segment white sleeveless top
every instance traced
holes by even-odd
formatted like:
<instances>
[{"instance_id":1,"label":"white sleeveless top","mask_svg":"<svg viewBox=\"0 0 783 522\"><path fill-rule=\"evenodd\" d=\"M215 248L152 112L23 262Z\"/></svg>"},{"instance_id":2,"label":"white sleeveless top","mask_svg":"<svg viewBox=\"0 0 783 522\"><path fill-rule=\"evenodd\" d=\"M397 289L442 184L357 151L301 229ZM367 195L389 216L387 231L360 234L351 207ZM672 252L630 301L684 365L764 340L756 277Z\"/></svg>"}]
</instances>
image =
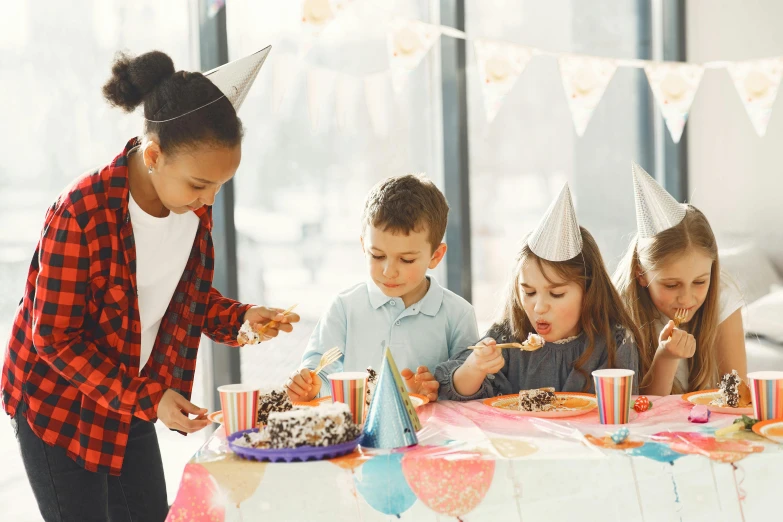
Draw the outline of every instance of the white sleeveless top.
<instances>
[{"instance_id":1,"label":"white sleeveless top","mask_svg":"<svg viewBox=\"0 0 783 522\"><path fill-rule=\"evenodd\" d=\"M718 324L722 323L737 310L741 308L745 303L738 286L732 277L724 272L721 272L721 279L719 301L719 313ZM689 379L688 359L680 359L675 378L680 388L686 393L691 391ZM660 318L655 321L656 331L660 333L666 323Z\"/></svg>"}]
</instances>

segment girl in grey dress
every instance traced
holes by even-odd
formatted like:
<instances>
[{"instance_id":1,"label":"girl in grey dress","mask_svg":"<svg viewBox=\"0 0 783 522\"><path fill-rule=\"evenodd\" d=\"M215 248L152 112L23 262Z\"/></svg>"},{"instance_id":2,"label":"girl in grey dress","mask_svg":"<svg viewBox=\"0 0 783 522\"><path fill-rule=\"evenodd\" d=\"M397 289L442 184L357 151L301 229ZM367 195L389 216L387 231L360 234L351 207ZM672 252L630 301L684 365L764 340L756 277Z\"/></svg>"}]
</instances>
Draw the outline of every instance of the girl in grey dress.
<instances>
[{"instance_id":1,"label":"girl in grey dress","mask_svg":"<svg viewBox=\"0 0 783 522\"><path fill-rule=\"evenodd\" d=\"M576 226L574 232L582 250L574 257L563 261L550 261L535 253L527 239L516 257L509 283L502 318L493 325L479 344L483 348L463 351L452 359L437 366L435 377L440 382L440 399L463 401L517 393L522 390L553 386L556 391L594 392L591 371L604 368L624 368L638 372L639 356L635 340L639 335L608 275L597 244L587 229ZM522 342L532 333L538 333L546 342L543 347L535 351L496 348L496 343ZM639 385L634 378L634 394Z\"/></svg>"}]
</instances>

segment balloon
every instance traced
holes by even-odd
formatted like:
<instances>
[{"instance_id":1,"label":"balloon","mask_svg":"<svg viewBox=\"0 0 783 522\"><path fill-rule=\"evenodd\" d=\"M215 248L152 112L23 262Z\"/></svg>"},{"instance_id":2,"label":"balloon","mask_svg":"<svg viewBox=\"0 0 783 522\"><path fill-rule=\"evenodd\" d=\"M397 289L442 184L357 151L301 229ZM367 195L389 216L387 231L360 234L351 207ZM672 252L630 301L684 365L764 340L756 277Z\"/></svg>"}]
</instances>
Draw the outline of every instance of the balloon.
<instances>
[{"instance_id":1,"label":"balloon","mask_svg":"<svg viewBox=\"0 0 783 522\"><path fill-rule=\"evenodd\" d=\"M214 497L218 494L218 487L210 473L200 464L188 463L184 470L181 484L174 503L171 508L165 522L225 522L225 510L223 506L214 504Z\"/></svg>"},{"instance_id":2,"label":"balloon","mask_svg":"<svg viewBox=\"0 0 783 522\"><path fill-rule=\"evenodd\" d=\"M356 475L354 479L357 489L365 500L376 510L388 515L394 515L398 516L410 508L416 502L416 497L406 481L401 468L403 453L393 453L386 455L377 455L361 466L361 481Z\"/></svg>"},{"instance_id":3,"label":"balloon","mask_svg":"<svg viewBox=\"0 0 783 522\"><path fill-rule=\"evenodd\" d=\"M406 453L402 461L402 468L405 478L416 496L437 513L458 517L473 511L483 499L491 485L495 469L495 461L476 451L453 450L437 447L423 447Z\"/></svg>"}]
</instances>

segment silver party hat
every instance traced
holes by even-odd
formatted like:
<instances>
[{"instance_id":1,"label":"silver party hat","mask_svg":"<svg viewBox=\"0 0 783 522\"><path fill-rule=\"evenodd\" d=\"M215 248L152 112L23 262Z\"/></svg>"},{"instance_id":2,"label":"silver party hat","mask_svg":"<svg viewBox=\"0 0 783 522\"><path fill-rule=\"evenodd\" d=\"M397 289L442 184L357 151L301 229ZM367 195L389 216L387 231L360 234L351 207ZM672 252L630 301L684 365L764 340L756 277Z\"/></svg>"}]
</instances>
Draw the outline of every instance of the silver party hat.
<instances>
[{"instance_id":1,"label":"silver party hat","mask_svg":"<svg viewBox=\"0 0 783 522\"><path fill-rule=\"evenodd\" d=\"M686 205L680 204L640 166L632 161L632 170L634 181L635 204L638 233L640 238L650 238L663 231L677 225L684 219L686 212Z\"/></svg>"},{"instance_id":2,"label":"silver party hat","mask_svg":"<svg viewBox=\"0 0 783 522\"><path fill-rule=\"evenodd\" d=\"M389 351L387 347L377 385L373 392L363 431L361 445L365 447L389 449L411 446L418 443L416 429L421 427L416 413L408 397L407 391Z\"/></svg>"},{"instance_id":3,"label":"silver party hat","mask_svg":"<svg viewBox=\"0 0 783 522\"><path fill-rule=\"evenodd\" d=\"M220 89L232 104L237 113L271 49L271 45L267 47L252 54L228 63L204 73L207 78Z\"/></svg>"},{"instance_id":4,"label":"silver party hat","mask_svg":"<svg viewBox=\"0 0 783 522\"><path fill-rule=\"evenodd\" d=\"M527 243L530 249L539 257L548 261L559 262L574 258L582 251L582 238L572 201L568 184L566 182L558 197L550 206L536 229L528 237Z\"/></svg>"}]
</instances>

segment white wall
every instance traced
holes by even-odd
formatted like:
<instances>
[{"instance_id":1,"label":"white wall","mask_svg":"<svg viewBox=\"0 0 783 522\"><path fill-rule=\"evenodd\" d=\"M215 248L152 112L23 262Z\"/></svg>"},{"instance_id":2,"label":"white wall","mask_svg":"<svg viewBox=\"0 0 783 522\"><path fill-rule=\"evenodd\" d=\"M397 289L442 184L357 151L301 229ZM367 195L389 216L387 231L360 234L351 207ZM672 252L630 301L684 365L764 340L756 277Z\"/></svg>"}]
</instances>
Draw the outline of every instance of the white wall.
<instances>
[{"instance_id":1,"label":"white wall","mask_svg":"<svg viewBox=\"0 0 783 522\"><path fill-rule=\"evenodd\" d=\"M690 194L693 204L706 213L723 246L747 237L753 238L773 259L779 271L783 272L783 102L778 96L765 138L756 135L727 70L706 70L687 124L689 147ZM779 0L687 0L687 59L691 62L718 60L743 60L783 55L783 3Z\"/></svg>"}]
</instances>

